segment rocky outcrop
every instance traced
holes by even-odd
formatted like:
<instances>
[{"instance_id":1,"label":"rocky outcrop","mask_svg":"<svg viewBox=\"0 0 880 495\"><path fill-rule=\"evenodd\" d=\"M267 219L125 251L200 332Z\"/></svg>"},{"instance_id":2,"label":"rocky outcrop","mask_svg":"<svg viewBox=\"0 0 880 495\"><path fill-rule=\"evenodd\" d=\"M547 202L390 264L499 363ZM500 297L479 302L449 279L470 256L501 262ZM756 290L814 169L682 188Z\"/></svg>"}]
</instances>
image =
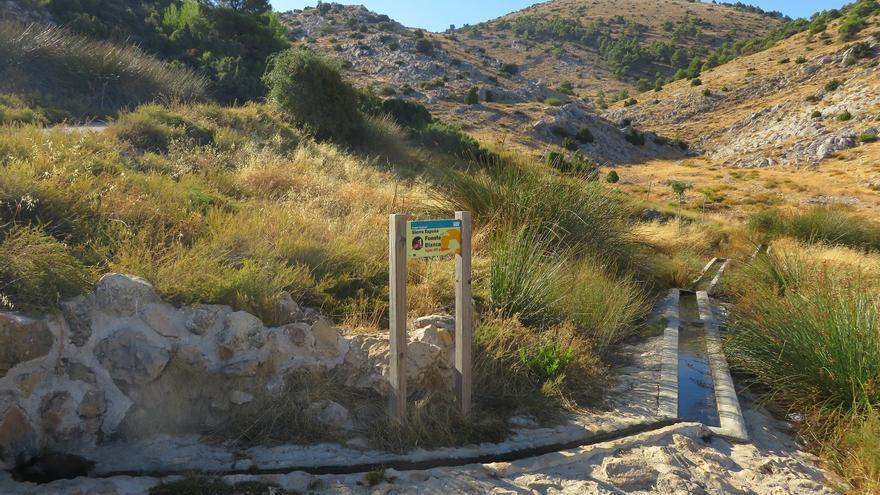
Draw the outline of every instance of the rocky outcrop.
<instances>
[{"instance_id":1,"label":"rocky outcrop","mask_svg":"<svg viewBox=\"0 0 880 495\"><path fill-rule=\"evenodd\" d=\"M380 394L387 392L388 340L380 336L348 336L313 310L300 308L287 294L278 297L285 325L269 328L253 315L224 306L200 305L178 308L163 302L147 280L120 274L109 274L102 278L94 292L62 303L60 314L38 319L0 312L0 469L9 468L39 451L80 451L112 437L137 439L163 433L199 433L223 423L225 417L259 398L282 392L287 375L306 370L338 370L345 375L346 385ZM446 315L418 319L419 329L412 333L407 370L414 386L434 369L451 377L454 322ZM353 417L343 405L327 399L299 406L328 429L347 431L353 428Z\"/></svg>"}]
</instances>

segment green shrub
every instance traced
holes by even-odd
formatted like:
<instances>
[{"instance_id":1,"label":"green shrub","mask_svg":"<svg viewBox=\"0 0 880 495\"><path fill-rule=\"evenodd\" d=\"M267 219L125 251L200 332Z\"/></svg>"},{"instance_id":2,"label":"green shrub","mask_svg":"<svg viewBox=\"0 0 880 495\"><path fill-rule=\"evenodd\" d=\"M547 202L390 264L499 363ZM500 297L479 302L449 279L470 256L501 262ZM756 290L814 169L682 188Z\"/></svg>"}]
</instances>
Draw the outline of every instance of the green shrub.
<instances>
[{"instance_id":1,"label":"green shrub","mask_svg":"<svg viewBox=\"0 0 880 495\"><path fill-rule=\"evenodd\" d=\"M569 137L565 137L562 142L562 147L567 150L572 151L577 151L581 148L577 141Z\"/></svg>"},{"instance_id":2,"label":"green shrub","mask_svg":"<svg viewBox=\"0 0 880 495\"><path fill-rule=\"evenodd\" d=\"M837 115L836 119L839 121L843 122L851 120L853 116L848 110L844 110L844 111Z\"/></svg>"},{"instance_id":3,"label":"green shrub","mask_svg":"<svg viewBox=\"0 0 880 495\"><path fill-rule=\"evenodd\" d=\"M399 99L388 99L383 101L380 108L381 112L385 113L391 116L397 124L411 129L418 130L424 129L432 122L433 118L429 110L422 104Z\"/></svg>"},{"instance_id":4,"label":"green shrub","mask_svg":"<svg viewBox=\"0 0 880 495\"><path fill-rule=\"evenodd\" d=\"M807 62L807 59L803 56L798 56L795 61L796 64L803 64Z\"/></svg>"},{"instance_id":5,"label":"green shrub","mask_svg":"<svg viewBox=\"0 0 880 495\"><path fill-rule=\"evenodd\" d=\"M472 86L468 91L463 102L468 105L474 105L479 103L478 87Z\"/></svg>"},{"instance_id":6,"label":"green shrub","mask_svg":"<svg viewBox=\"0 0 880 495\"><path fill-rule=\"evenodd\" d=\"M480 147L479 143L471 137L462 131L461 127L440 122L435 122L428 125L420 134L420 139L423 145L436 148L454 156L467 160L478 160L483 158L487 155Z\"/></svg>"},{"instance_id":7,"label":"green shrub","mask_svg":"<svg viewBox=\"0 0 880 495\"><path fill-rule=\"evenodd\" d=\"M589 128L583 126L578 132L576 136L577 141L583 144L593 143L595 140L593 135Z\"/></svg>"},{"instance_id":8,"label":"green shrub","mask_svg":"<svg viewBox=\"0 0 880 495\"><path fill-rule=\"evenodd\" d=\"M821 99L818 95L808 95L805 99L806 102L812 103L816 103L822 100Z\"/></svg>"},{"instance_id":9,"label":"green shrub","mask_svg":"<svg viewBox=\"0 0 880 495\"><path fill-rule=\"evenodd\" d=\"M553 97L549 97L551 98L546 98L544 101L545 104L556 107L560 106L564 104L564 101L561 99Z\"/></svg>"},{"instance_id":10,"label":"green shrub","mask_svg":"<svg viewBox=\"0 0 880 495\"><path fill-rule=\"evenodd\" d=\"M280 53L271 60L269 70L263 78L269 87L268 100L273 106L287 116L291 121L303 126L321 139L332 139L345 142L357 140L363 131L363 118L358 109L358 95L355 89L343 79L336 64L325 58L307 49L291 49Z\"/></svg>"},{"instance_id":11,"label":"green shrub","mask_svg":"<svg viewBox=\"0 0 880 495\"><path fill-rule=\"evenodd\" d=\"M706 97L708 97L712 95L712 93L710 89L707 88L702 91L702 95Z\"/></svg>"},{"instance_id":12,"label":"green shrub","mask_svg":"<svg viewBox=\"0 0 880 495\"><path fill-rule=\"evenodd\" d=\"M860 31L866 27L866 22L864 18L853 11L841 21L838 30L843 40L849 40L854 38Z\"/></svg>"},{"instance_id":13,"label":"green shrub","mask_svg":"<svg viewBox=\"0 0 880 495\"><path fill-rule=\"evenodd\" d=\"M787 57L779 60L779 64L782 65L787 64L791 62L790 58Z\"/></svg>"},{"instance_id":14,"label":"green shrub","mask_svg":"<svg viewBox=\"0 0 880 495\"><path fill-rule=\"evenodd\" d=\"M49 121L44 114L37 109L30 108L20 97L12 94L0 94L0 125L15 123L30 124L45 124Z\"/></svg>"},{"instance_id":15,"label":"green shrub","mask_svg":"<svg viewBox=\"0 0 880 495\"><path fill-rule=\"evenodd\" d=\"M518 74L519 70L518 64L510 63L503 63L500 69L502 73L512 76Z\"/></svg>"},{"instance_id":16,"label":"green shrub","mask_svg":"<svg viewBox=\"0 0 880 495\"><path fill-rule=\"evenodd\" d=\"M90 289L95 280L95 273L86 267L73 255L68 247L37 227L18 226L12 227L0 227L0 308L13 309L24 311L45 311L56 306L60 300L81 294Z\"/></svg>"},{"instance_id":17,"label":"green shrub","mask_svg":"<svg viewBox=\"0 0 880 495\"><path fill-rule=\"evenodd\" d=\"M683 151L685 151L689 148L689 144L685 141L681 139L677 138L669 141L670 146L672 146L677 147Z\"/></svg>"},{"instance_id":18,"label":"green shrub","mask_svg":"<svg viewBox=\"0 0 880 495\"><path fill-rule=\"evenodd\" d=\"M629 107L638 104L638 101L634 98L630 98L624 102L624 107Z\"/></svg>"},{"instance_id":19,"label":"green shrub","mask_svg":"<svg viewBox=\"0 0 880 495\"><path fill-rule=\"evenodd\" d=\"M568 95L574 95L574 88L572 82L568 81L563 81L556 87L556 91Z\"/></svg>"},{"instance_id":20,"label":"green shrub","mask_svg":"<svg viewBox=\"0 0 880 495\"><path fill-rule=\"evenodd\" d=\"M811 113L811 118L816 119L820 119L823 117L823 113L822 115L821 111L816 110Z\"/></svg>"},{"instance_id":21,"label":"green shrub","mask_svg":"<svg viewBox=\"0 0 880 495\"><path fill-rule=\"evenodd\" d=\"M607 174L606 178L606 182L611 183L609 184L614 184L618 183L620 179L618 174L616 171L612 170Z\"/></svg>"},{"instance_id":22,"label":"green shrub","mask_svg":"<svg viewBox=\"0 0 880 495\"><path fill-rule=\"evenodd\" d=\"M832 79L825 84L824 88L826 92L832 92L837 90L842 84L838 79Z\"/></svg>"},{"instance_id":23,"label":"green shrub","mask_svg":"<svg viewBox=\"0 0 880 495\"><path fill-rule=\"evenodd\" d=\"M695 78L691 80L691 86L698 86L702 85L702 83L701 79L697 78Z\"/></svg>"},{"instance_id":24,"label":"green shrub","mask_svg":"<svg viewBox=\"0 0 880 495\"><path fill-rule=\"evenodd\" d=\"M870 133L863 133L859 135L858 140L861 143L872 143L877 142L878 138L876 134Z\"/></svg>"},{"instance_id":25,"label":"green shrub","mask_svg":"<svg viewBox=\"0 0 880 495\"><path fill-rule=\"evenodd\" d=\"M567 366L574 360L575 352L573 348L563 348L560 343L551 341L542 343L533 349L520 348L519 353L520 363L540 380L552 380L557 378L564 373Z\"/></svg>"},{"instance_id":26,"label":"green shrub","mask_svg":"<svg viewBox=\"0 0 880 495\"><path fill-rule=\"evenodd\" d=\"M415 42L415 47L416 51L425 55L430 56L434 55L434 44L430 41L424 38L420 38Z\"/></svg>"},{"instance_id":27,"label":"green shrub","mask_svg":"<svg viewBox=\"0 0 880 495\"><path fill-rule=\"evenodd\" d=\"M644 134L640 132L633 128L629 128L624 135L625 140L631 144L637 146L643 146L646 140Z\"/></svg>"}]
</instances>

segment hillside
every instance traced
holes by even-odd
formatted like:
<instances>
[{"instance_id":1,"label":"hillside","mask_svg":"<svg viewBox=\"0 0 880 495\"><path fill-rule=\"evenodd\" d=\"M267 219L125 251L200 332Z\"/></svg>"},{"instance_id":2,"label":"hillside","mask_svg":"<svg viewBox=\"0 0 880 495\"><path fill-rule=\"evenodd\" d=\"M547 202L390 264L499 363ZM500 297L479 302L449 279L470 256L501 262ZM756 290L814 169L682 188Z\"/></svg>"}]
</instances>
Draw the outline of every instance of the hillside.
<instances>
[{"instance_id":1,"label":"hillside","mask_svg":"<svg viewBox=\"0 0 880 495\"><path fill-rule=\"evenodd\" d=\"M655 4L656 12L632 5L621 7L618 2L593 2L589 7L577 2L554 1L484 24L444 33L429 33L404 27L386 16L361 7L325 3L319 7L282 13L282 20L291 32L291 39L341 60L353 82L386 97L397 97L426 103L431 111L447 121L463 124L468 132L485 141L535 154L545 153L549 145L577 150L602 163L639 163L655 157L682 157L678 146L655 145L653 139L642 140L638 132L596 116L594 103L581 97L636 87L640 74L649 74L653 86L657 71L663 80L716 46L763 36L782 23L774 16L745 12L721 5L706 5L677 0ZM596 43L607 45L612 41L620 46L609 51L624 52L623 58L638 57L623 69L617 58L600 54ZM528 41L516 27L527 21L536 23ZM558 17L583 14L580 21L557 26ZM676 65L656 60L651 49L670 59L677 51ZM559 58L551 55L556 49L561 50Z\"/></svg>"},{"instance_id":2,"label":"hillside","mask_svg":"<svg viewBox=\"0 0 880 495\"><path fill-rule=\"evenodd\" d=\"M466 46L472 46L496 59L517 64L524 75L555 86L564 81L571 82L577 96L595 96L602 92L609 93L623 89L634 90L639 79L646 78L653 87L658 74L664 79L673 75L677 69L687 67L691 60L723 45L766 36L785 21L779 16L747 11L730 6L681 0L640 1L636 0L556 0L539 4L494 20L458 30Z\"/></svg>"},{"instance_id":3,"label":"hillside","mask_svg":"<svg viewBox=\"0 0 880 495\"><path fill-rule=\"evenodd\" d=\"M880 151L875 143L880 127L880 83L877 65L879 50L876 15L867 21L867 27L847 40L839 34L840 21L831 22L823 32L798 34L772 48L704 72L695 81L682 80L665 86L662 90L633 95L638 103L628 107L618 103L602 115L613 122L628 122L663 134L679 136L702 154L699 159L684 162L653 161L648 168L626 172L627 181L637 190L648 190L651 180L676 178L689 180L729 206L780 204L816 204L841 203L871 212L880 206L880 171L875 158ZM746 173L726 167L755 169Z\"/></svg>"}]
</instances>

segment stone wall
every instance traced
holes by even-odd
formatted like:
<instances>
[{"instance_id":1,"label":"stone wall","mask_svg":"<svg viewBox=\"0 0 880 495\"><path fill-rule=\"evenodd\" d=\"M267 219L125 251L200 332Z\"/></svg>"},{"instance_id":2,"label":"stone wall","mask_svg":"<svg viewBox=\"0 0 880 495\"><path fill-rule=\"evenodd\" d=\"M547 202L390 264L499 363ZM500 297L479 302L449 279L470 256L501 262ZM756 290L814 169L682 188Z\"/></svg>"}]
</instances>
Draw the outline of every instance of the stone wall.
<instances>
[{"instance_id":1,"label":"stone wall","mask_svg":"<svg viewBox=\"0 0 880 495\"><path fill-rule=\"evenodd\" d=\"M104 275L93 292L61 303L58 313L35 319L16 314L0 312L0 469L7 469L42 451L75 451L117 438L139 438L161 433L182 434L203 432L222 423L227 414L259 397L282 392L287 374L309 370L341 370L348 386L387 394L388 344L385 334L347 336L312 309L302 309L285 293L278 300L289 322L271 329L251 314L225 306L200 304L179 309L161 300L152 286L141 278L118 274ZM417 385L426 372L438 369L450 377L454 322L447 316L419 318L409 346L409 379ZM350 428L347 413L339 404L323 402L319 404L302 404L303 409L327 420L328 428Z\"/></svg>"}]
</instances>

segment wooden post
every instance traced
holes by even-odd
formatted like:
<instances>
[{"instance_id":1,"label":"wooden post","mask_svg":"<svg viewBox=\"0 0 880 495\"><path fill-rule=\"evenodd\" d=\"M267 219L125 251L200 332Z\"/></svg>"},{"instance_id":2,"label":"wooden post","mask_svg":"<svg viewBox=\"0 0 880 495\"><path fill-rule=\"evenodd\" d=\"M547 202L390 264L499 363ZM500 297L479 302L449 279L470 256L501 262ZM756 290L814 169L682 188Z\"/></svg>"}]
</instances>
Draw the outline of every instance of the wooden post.
<instances>
[{"instance_id":1,"label":"wooden post","mask_svg":"<svg viewBox=\"0 0 880 495\"><path fill-rule=\"evenodd\" d=\"M456 301L455 362L456 390L462 413L466 415L470 413L472 398L472 364L473 318L472 279L471 261L472 245L472 229L470 212L458 211L454 217L461 222L461 254L456 256L455 267L456 289Z\"/></svg>"},{"instance_id":2,"label":"wooden post","mask_svg":"<svg viewBox=\"0 0 880 495\"><path fill-rule=\"evenodd\" d=\"M389 309L390 323L390 416L402 421L405 417L407 396L406 365L407 337L406 319L407 311L406 294L407 272L406 245L406 228L407 216L403 214L392 214L389 218L389 253L390 283L389 287L390 305Z\"/></svg>"}]
</instances>

